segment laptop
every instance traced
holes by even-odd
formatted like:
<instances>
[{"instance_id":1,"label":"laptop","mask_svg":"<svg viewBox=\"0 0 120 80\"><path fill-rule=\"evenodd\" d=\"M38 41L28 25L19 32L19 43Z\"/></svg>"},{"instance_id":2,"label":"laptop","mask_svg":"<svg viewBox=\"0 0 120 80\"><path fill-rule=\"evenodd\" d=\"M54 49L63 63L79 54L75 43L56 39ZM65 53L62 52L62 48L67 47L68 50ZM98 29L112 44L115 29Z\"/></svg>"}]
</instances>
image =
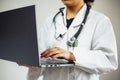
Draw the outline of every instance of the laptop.
<instances>
[{"instance_id":1,"label":"laptop","mask_svg":"<svg viewBox=\"0 0 120 80\"><path fill-rule=\"evenodd\" d=\"M74 62L69 61L62 59L58 59L44 58L39 58L38 43L37 38L36 21L35 9L35 5L30 5L32 6L28 6L20 8L19 8L12 10L1 12L0 13L0 59L16 62L20 64L24 64L33 66L48 67L52 67L69 66L73 66L74 64Z\"/></svg>"}]
</instances>

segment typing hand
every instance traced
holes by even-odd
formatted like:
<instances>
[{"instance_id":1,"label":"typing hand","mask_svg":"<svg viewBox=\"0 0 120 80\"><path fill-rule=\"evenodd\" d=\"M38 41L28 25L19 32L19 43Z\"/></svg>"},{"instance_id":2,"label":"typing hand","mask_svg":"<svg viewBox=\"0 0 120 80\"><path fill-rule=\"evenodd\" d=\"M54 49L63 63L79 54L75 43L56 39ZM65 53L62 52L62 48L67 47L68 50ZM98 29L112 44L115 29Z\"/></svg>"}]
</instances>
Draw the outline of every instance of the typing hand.
<instances>
[{"instance_id":1,"label":"typing hand","mask_svg":"<svg viewBox=\"0 0 120 80\"><path fill-rule=\"evenodd\" d=\"M54 47L54 48L47 49L47 50L42 53L41 52L41 57L44 58L49 58L47 57L56 58L63 58L67 60L70 60L75 61L75 58L72 52L62 49L58 47Z\"/></svg>"}]
</instances>

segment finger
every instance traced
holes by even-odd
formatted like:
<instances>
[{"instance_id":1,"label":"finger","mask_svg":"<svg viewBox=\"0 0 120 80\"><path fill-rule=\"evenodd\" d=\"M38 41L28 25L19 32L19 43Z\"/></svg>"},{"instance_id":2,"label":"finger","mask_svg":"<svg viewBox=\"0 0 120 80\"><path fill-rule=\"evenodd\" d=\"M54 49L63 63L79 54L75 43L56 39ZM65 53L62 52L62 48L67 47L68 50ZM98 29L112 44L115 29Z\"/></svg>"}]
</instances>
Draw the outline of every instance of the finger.
<instances>
[{"instance_id":1,"label":"finger","mask_svg":"<svg viewBox=\"0 0 120 80\"><path fill-rule=\"evenodd\" d=\"M57 54L50 57L54 58L60 58L58 57L62 58L65 58L62 53Z\"/></svg>"},{"instance_id":2,"label":"finger","mask_svg":"<svg viewBox=\"0 0 120 80\"><path fill-rule=\"evenodd\" d=\"M47 51L56 50L57 48L57 50L61 48L58 47L52 47L54 48L50 48L40 54L46 53Z\"/></svg>"},{"instance_id":3,"label":"finger","mask_svg":"<svg viewBox=\"0 0 120 80\"><path fill-rule=\"evenodd\" d=\"M19 66L23 66L28 67L30 66L26 64L20 64L18 63Z\"/></svg>"},{"instance_id":4,"label":"finger","mask_svg":"<svg viewBox=\"0 0 120 80\"><path fill-rule=\"evenodd\" d=\"M48 52L44 55L41 56L43 57L47 57L45 58L50 57L57 54L61 53L61 51L57 50Z\"/></svg>"},{"instance_id":5,"label":"finger","mask_svg":"<svg viewBox=\"0 0 120 80\"><path fill-rule=\"evenodd\" d=\"M61 53L61 51L60 50L56 50L56 51L51 52L45 55L47 56L44 57L50 57L57 54Z\"/></svg>"},{"instance_id":6,"label":"finger","mask_svg":"<svg viewBox=\"0 0 120 80\"><path fill-rule=\"evenodd\" d=\"M48 49L45 51L41 53L41 57L42 56L46 55L49 51L53 50L53 48L49 48L51 49Z\"/></svg>"},{"instance_id":7,"label":"finger","mask_svg":"<svg viewBox=\"0 0 120 80\"><path fill-rule=\"evenodd\" d=\"M29 68L34 71L37 71L41 69L42 68L38 67L30 66Z\"/></svg>"},{"instance_id":8,"label":"finger","mask_svg":"<svg viewBox=\"0 0 120 80\"><path fill-rule=\"evenodd\" d=\"M52 48L47 50L41 54L41 57L45 57L50 54L51 55L56 53L53 52L55 52L59 49L55 48Z\"/></svg>"}]
</instances>

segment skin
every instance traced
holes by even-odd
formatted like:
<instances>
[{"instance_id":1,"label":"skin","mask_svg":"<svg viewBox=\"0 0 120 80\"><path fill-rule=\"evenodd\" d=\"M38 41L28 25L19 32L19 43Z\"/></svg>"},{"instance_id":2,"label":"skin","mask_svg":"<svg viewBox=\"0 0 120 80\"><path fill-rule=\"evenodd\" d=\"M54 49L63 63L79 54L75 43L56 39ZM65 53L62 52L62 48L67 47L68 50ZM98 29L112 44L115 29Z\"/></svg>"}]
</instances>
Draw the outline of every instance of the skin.
<instances>
[{"instance_id":1,"label":"skin","mask_svg":"<svg viewBox=\"0 0 120 80\"><path fill-rule=\"evenodd\" d=\"M66 19L74 18L83 6L85 4L84 1L85 0L62 0L63 4L66 5L67 9L66 15Z\"/></svg>"}]
</instances>

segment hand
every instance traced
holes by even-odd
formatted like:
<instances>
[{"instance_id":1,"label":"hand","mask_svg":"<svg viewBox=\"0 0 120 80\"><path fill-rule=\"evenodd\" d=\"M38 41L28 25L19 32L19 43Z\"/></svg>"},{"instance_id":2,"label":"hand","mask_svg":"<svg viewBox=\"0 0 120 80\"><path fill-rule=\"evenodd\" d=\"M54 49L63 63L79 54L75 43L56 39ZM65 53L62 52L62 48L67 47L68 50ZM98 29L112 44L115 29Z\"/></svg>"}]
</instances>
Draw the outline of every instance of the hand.
<instances>
[{"instance_id":1,"label":"hand","mask_svg":"<svg viewBox=\"0 0 120 80\"><path fill-rule=\"evenodd\" d=\"M34 71L37 71L41 69L40 67L32 66L24 64L17 64L20 66L24 66L29 68Z\"/></svg>"},{"instance_id":2,"label":"hand","mask_svg":"<svg viewBox=\"0 0 120 80\"><path fill-rule=\"evenodd\" d=\"M75 58L72 52L62 49L58 47L55 47L53 48L48 49L42 53L41 54L42 59L43 57L46 58L50 57L53 58L63 58L67 60L70 60L75 61Z\"/></svg>"}]
</instances>

